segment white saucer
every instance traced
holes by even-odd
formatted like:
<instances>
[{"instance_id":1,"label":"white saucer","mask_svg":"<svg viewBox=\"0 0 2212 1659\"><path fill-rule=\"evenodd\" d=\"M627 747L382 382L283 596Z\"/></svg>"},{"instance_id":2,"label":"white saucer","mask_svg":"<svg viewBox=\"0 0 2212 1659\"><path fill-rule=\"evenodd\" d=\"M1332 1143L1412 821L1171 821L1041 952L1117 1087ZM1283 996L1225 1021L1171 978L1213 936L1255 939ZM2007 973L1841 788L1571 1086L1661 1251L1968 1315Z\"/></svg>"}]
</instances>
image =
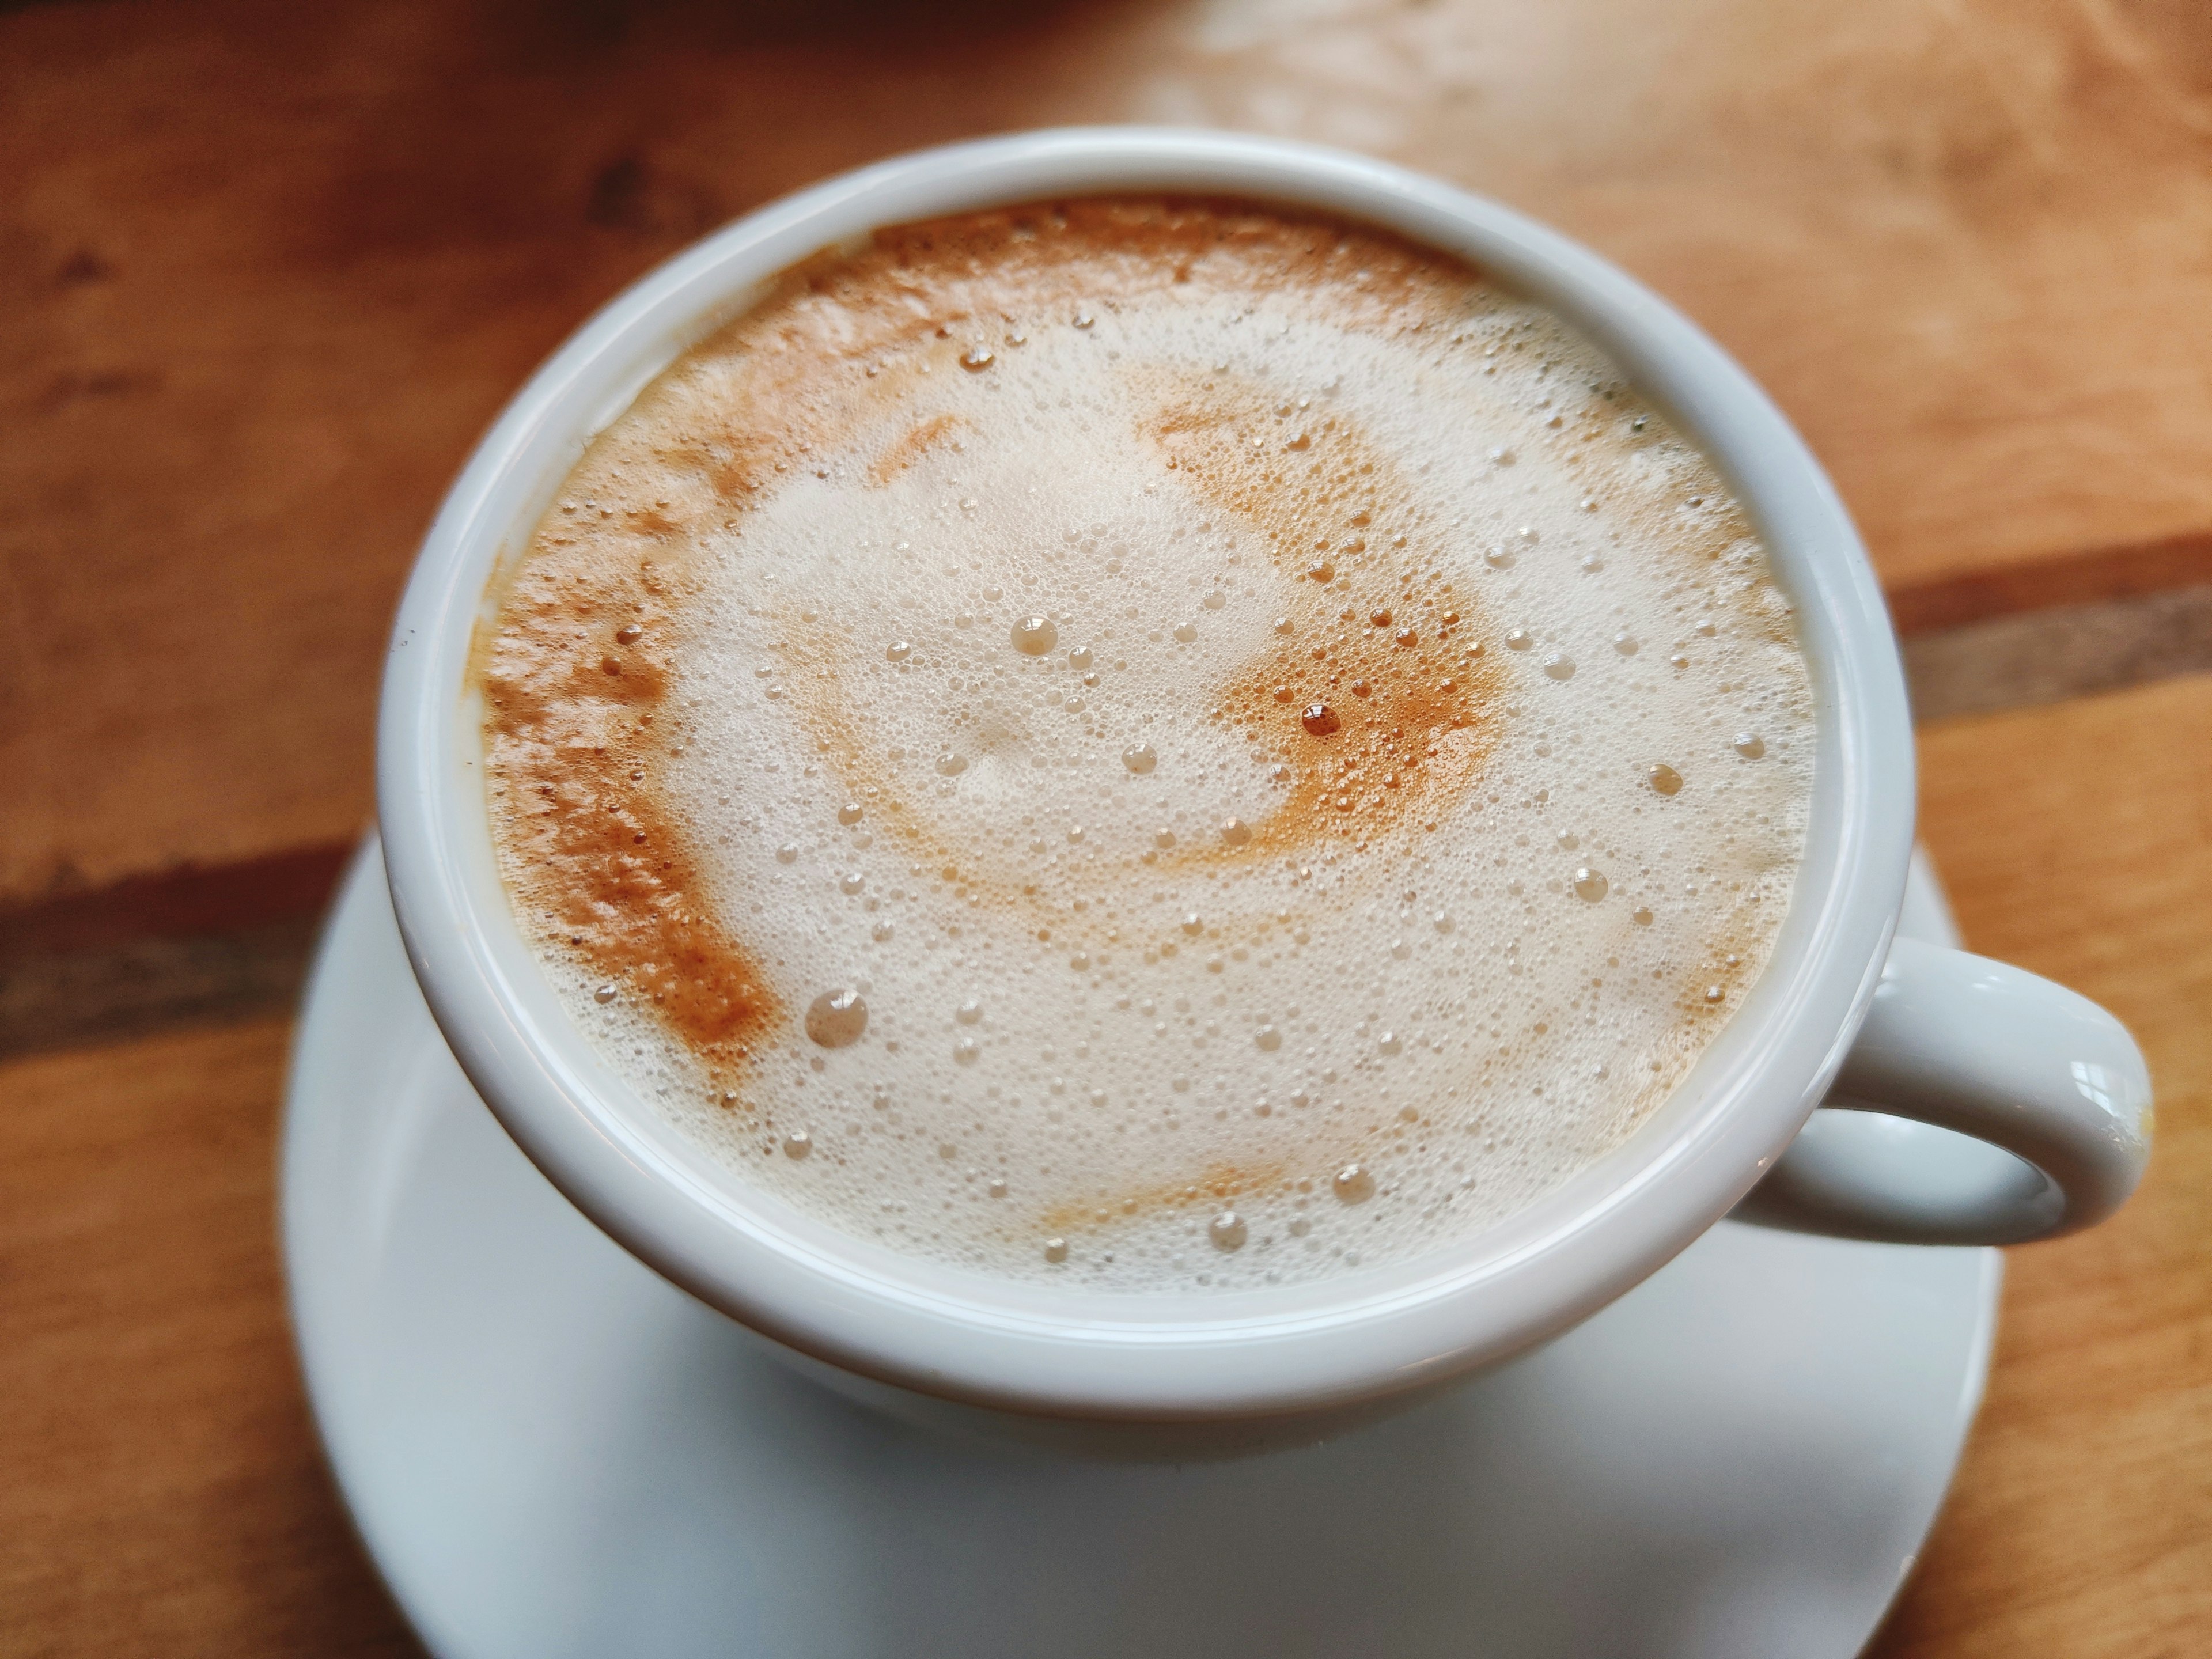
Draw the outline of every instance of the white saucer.
<instances>
[{"instance_id":1,"label":"white saucer","mask_svg":"<svg viewBox=\"0 0 2212 1659\"><path fill-rule=\"evenodd\" d=\"M283 1155L283 1234L295 1327L323 1437L363 1538L410 1619L443 1659L585 1655L1172 1659L1420 1659L1420 1656L1849 1656L1865 1643L1916 1557L1978 1408L1994 1329L1998 1253L1836 1243L1724 1223L1644 1285L1565 1337L1417 1410L1323 1447L1195 1467L1113 1467L934 1437L845 1403L763 1355L755 1338L654 1275L599 1232L542 1179L474 1097L434 1026L402 953L373 841L356 860L327 932L297 1038ZM1907 930L1949 941L1941 897L1920 872Z\"/></svg>"}]
</instances>

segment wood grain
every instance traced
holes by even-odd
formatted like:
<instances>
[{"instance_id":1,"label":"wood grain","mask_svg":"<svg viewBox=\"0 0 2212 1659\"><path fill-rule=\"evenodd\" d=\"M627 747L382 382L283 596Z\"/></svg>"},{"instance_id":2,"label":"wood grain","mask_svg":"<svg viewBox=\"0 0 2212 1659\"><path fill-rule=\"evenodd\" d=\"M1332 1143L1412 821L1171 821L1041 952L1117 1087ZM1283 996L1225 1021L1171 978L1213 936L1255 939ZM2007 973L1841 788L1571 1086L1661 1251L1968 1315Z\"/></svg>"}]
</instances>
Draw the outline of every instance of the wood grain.
<instances>
[{"instance_id":1,"label":"wood grain","mask_svg":"<svg viewBox=\"0 0 2212 1659\"><path fill-rule=\"evenodd\" d=\"M709 4L704 0L386 0L307 8L270 0L91 0L0 9L0 900L348 838L368 810L370 719L384 629L415 544L470 443L535 362L623 283L720 220L838 168L961 135L1081 119L1191 122L1311 137L1407 161L1522 205L1618 258L1715 331L1774 392L1836 476L1890 584L1951 605L2091 549L2126 549L2212 532L2212 10L2181 0L1564 0L1538 8L1501 0L1095 0L1079 5Z\"/></svg>"},{"instance_id":2,"label":"wood grain","mask_svg":"<svg viewBox=\"0 0 2212 1659\"><path fill-rule=\"evenodd\" d=\"M197 1018L231 1019L283 1012L297 1001L318 927L351 846L337 843L297 848L215 867L188 866L28 903L0 906L0 1062L29 1052L80 1046Z\"/></svg>"},{"instance_id":3,"label":"wood grain","mask_svg":"<svg viewBox=\"0 0 2212 1659\"><path fill-rule=\"evenodd\" d=\"M1895 627L1907 639L1996 619L2140 599L2187 588L2212 586L2212 533L2184 535L2127 546L2099 546L2025 562L1987 563L1951 574L1889 585L1886 589Z\"/></svg>"},{"instance_id":4,"label":"wood grain","mask_svg":"<svg viewBox=\"0 0 2212 1659\"><path fill-rule=\"evenodd\" d=\"M1994 616L1987 620L1902 639L1902 655L1914 718L1921 722L2057 702L2181 675L2212 672L2212 582L2102 602Z\"/></svg>"}]
</instances>

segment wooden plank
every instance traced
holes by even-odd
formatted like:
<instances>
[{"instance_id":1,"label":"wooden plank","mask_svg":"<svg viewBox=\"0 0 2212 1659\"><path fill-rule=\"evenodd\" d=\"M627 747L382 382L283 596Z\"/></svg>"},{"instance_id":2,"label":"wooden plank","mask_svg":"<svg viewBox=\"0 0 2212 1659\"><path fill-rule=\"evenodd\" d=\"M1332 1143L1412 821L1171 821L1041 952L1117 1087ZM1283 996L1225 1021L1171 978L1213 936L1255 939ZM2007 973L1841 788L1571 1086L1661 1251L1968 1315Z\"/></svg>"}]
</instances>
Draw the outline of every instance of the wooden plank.
<instances>
[{"instance_id":1,"label":"wooden plank","mask_svg":"<svg viewBox=\"0 0 2212 1659\"><path fill-rule=\"evenodd\" d=\"M1944 1514L1875 1658L2180 1659L2212 1651L2212 675L2051 708L1946 722L1923 734L1923 832L1939 862L1969 945L2060 979L2106 1003L2130 1024L2151 1062L2158 1116L2154 1160L2144 1188L2116 1219L2080 1237L2012 1250L1989 1399Z\"/></svg>"},{"instance_id":2,"label":"wooden plank","mask_svg":"<svg viewBox=\"0 0 2212 1659\"><path fill-rule=\"evenodd\" d=\"M402 1656L420 1653L356 1544L320 1455L289 1342L273 1237L276 1116L289 1024L265 1019L0 1067L0 1650L11 1655L85 1654Z\"/></svg>"},{"instance_id":3,"label":"wooden plank","mask_svg":"<svg viewBox=\"0 0 2212 1659\"><path fill-rule=\"evenodd\" d=\"M100 1L0 9L0 898L348 839L368 811L370 719L384 629L415 542L467 446L531 367L599 301L714 222L830 172L901 149L980 132L1073 120L1184 120L1310 137L1407 160L1523 205L1621 259L1708 325L1770 386L1836 475L1892 585L1931 614L2081 589L2079 550L2147 548L2139 572L2212 524L2212 11L2189 3L2008 0L1566 0L1537 8L1498 0L1153 0L1038 10L971 3L904 26L877 7L454 6L420 0L303 8L258 0Z\"/></svg>"}]
</instances>

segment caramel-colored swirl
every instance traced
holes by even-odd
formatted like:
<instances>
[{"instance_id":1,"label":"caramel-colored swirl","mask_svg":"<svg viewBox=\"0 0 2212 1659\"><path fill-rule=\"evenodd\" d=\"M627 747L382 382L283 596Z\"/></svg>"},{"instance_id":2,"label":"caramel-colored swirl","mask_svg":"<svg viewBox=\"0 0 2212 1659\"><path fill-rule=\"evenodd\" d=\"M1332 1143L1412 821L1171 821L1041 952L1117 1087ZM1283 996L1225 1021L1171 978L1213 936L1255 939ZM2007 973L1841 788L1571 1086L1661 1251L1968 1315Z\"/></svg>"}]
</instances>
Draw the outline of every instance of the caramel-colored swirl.
<instances>
[{"instance_id":1,"label":"caramel-colored swirl","mask_svg":"<svg viewBox=\"0 0 2212 1659\"><path fill-rule=\"evenodd\" d=\"M1416 823L1429 827L1478 776L1500 720L1498 678L1465 612L1471 608L1443 575L1436 534L1389 458L1346 416L1306 412L1218 376L1207 390L1189 389L1160 412L1151 434L1187 487L1259 530L1288 586L1288 604L1272 638L1214 692L1216 717L1294 757L1291 789L1245 841L1204 840L1182 856L1215 861L1301 855L1338 837L1370 841Z\"/></svg>"},{"instance_id":2,"label":"caramel-colored swirl","mask_svg":"<svg viewBox=\"0 0 2212 1659\"><path fill-rule=\"evenodd\" d=\"M1198 1206L1218 1208L1260 1192L1289 1185L1285 1169L1281 1164L1230 1164L1210 1161L1194 1174L1165 1178L1063 1200L1044 1209L1040 1222L1049 1231L1063 1234L1096 1231L1127 1219Z\"/></svg>"},{"instance_id":3,"label":"caramel-colored swirl","mask_svg":"<svg viewBox=\"0 0 2212 1659\"><path fill-rule=\"evenodd\" d=\"M573 953L626 994L638 996L732 1088L739 1061L784 1016L756 960L703 901L703 883L688 830L653 785L666 740L654 727L664 714L668 669L658 641L680 596L647 559L625 569L607 562L589 573L534 564L515 577L502 605L501 629L481 653L487 744L503 863L548 944Z\"/></svg>"},{"instance_id":4,"label":"caramel-colored swirl","mask_svg":"<svg viewBox=\"0 0 2212 1659\"><path fill-rule=\"evenodd\" d=\"M788 273L770 298L669 369L588 452L502 591L495 630L480 657L489 766L501 817L502 868L543 936L613 982L646 991L654 1012L727 1077L749 1048L787 1022L751 952L703 902L696 853L656 787L669 739L663 642L690 586L704 533L756 509L790 470L911 400L929 372L957 375L984 343L1099 305L1138 305L1152 292L1251 294L1323 285L1339 326L1389 332L1443 318L1468 279L1464 268L1391 236L1237 203L1133 198L1041 204L884 229L858 255L827 254ZM1468 777L1482 746L1474 708L1480 671L1447 668L1449 591L1380 547L1339 555L1356 580L1301 592L1299 640L1262 653L1218 694L1225 718L1312 751L1297 787L1241 855L1285 853L1326 833L1376 833ZM1185 391L1152 430L1164 464L1267 530L1279 560L1294 563L1302 538L1338 545L1361 509L1344 503L1389 493L1348 428L1316 424L1316 449L1257 468L1230 450L1232 428L1269 427L1249 390L1206 402ZM1014 904L1022 883L996 881L946 842L872 760L834 696L800 689L803 707L854 790L872 789L917 854ZM940 412L915 418L870 467L867 485L881 489L931 451L961 442L959 419ZM1308 742L1275 690L1291 683L1340 708L1342 731L1326 745ZM1345 627L1330 614L1353 604L1395 605L1423 643L1401 653L1386 629ZM840 641L793 641L793 656L834 673ZM1327 281L1349 252L1361 264L1356 285ZM1327 662L1303 662L1308 636L1330 639Z\"/></svg>"}]
</instances>

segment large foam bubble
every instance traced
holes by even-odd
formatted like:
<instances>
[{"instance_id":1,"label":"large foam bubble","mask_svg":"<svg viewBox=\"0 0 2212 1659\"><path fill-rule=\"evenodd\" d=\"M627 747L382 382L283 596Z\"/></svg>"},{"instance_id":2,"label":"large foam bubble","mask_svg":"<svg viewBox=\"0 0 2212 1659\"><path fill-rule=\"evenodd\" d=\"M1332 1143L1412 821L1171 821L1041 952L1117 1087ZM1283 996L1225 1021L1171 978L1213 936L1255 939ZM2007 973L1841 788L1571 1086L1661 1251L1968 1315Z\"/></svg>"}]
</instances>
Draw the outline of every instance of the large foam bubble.
<instances>
[{"instance_id":1,"label":"large foam bubble","mask_svg":"<svg viewBox=\"0 0 2212 1659\"><path fill-rule=\"evenodd\" d=\"M1445 261L1362 233L1268 220L1306 256L1283 281L1175 279L1181 243L1146 242L1130 209L1103 231L1079 212L1043 222L1067 258L978 301L997 267L988 234L820 270L675 368L595 447L545 524L507 600L489 674L495 805L511 885L574 1017L670 1115L753 1182L866 1239L990 1273L1121 1290L1291 1282L1420 1253L1507 1217L1621 1140L1679 1081L1762 966L1796 872L1814 758L1808 677L1761 548L1711 468L1557 319ZM651 852L664 872L617 949L594 930L636 897L605 870ZM681 956L697 939L744 965L740 983ZM569 854L546 853L531 814L570 827ZM715 985L713 1018L671 1012L696 985Z\"/></svg>"}]
</instances>

